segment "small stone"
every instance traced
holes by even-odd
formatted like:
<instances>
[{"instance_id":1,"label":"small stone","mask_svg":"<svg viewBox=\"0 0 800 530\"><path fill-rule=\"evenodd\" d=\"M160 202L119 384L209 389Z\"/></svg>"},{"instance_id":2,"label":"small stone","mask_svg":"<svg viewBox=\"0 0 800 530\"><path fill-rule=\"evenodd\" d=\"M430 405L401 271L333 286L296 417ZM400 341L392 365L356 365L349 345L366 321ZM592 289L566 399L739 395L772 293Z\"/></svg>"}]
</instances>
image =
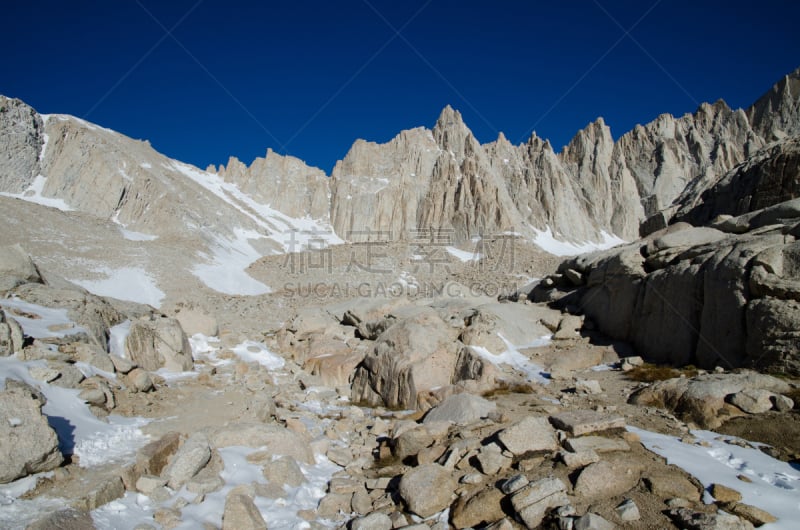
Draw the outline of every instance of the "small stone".
<instances>
[{"instance_id":1,"label":"small stone","mask_svg":"<svg viewBox=\"0 0 800 530\"><path fill-rule=\"evenodd\" d=\"M95 388L88 388L81 391L78 397L85 401L89 404L97 406L101 406L105 404L106 399L106 395L102 390Z\"/></svg>"},{"instance_id":2,"label":"small stone","mask_svg":"<svg viewBox=\"0 0 800 530\"><path fill-rule=\"evenodd\" d=\"M487 475L497 475L500 471L510 467L513 461L510 457L504 455L501 448L496 443L492 443L482 447L477 456L478 461L482 472Z\"/></svg>"},{"instance_id":3,"label":"small stone","mask_svg":"<svg viewBox=\"0 0 800 530\"><path fill-rule=\"evenodd\" d=\"M266 530L267 526L257 507L255 505L252 498L233 489L227 496L225 503L222 521L222 530Z\"/></svg>"},{"instance_id":4,"label":"small stone","mask_svg":"<svg viewBox=\"0 0 800 530\"><path fill-rule=\"evenodd\" d=\"M436 464L427 464L412 469L404 474L400 480L398 491L410 511L422 517L428 517L442 510L450 505L452 494L457 486L456 481L446 469Z\"/></svg>"},{"instance_id":5,"label":"small stone","mask_svg":"<svg viewBox=\"0 0 800 530\"><path fill-rule=\"evenodd\" d=\"M746 483L751 483L753 482L752 479L751 479L745 475L739 474L741 475L737 475L737 479Z\"/></svg>"},{"instance_id":6,"label":"small stone","mask_svg":"<svg viewBox=\"0 0 800 530\"><path fill-rule=\"evenodd\" d=\"M576 410L553 415L549 419L554 427L568 432L574 436L579 436L590 433L625 427L625 420L623 416L611 415L590 410Z\"/></svg>"},{"instance_id":7,"label":"small stone","mask_svg":"<svg viewBox=\"0 0 800 530\"><path fill-rule=\"evenodd\" d=\"M598 453L621 452L626 452L630 451L630 447L627 442L621 439L614 439L597 436L581 436L583 437L569 439L564 444L566 448L575 453L591 451Z\"/></svg>"},{"instance_id":8,"label":"small stone","mask_svg":"<svg viewBox=\"0 0 800 530\"><path fill-rule=\"evenodd\" d=\"M588 450L579 452L561 451L560 456L565 465L570 469L578 469L599 461L600 459L599 455L593 450Z\"/></svg>"},{"instance_id":9,"label":"small stone","mask_svg":"<svg viewBox=\"0 0 800 530\"><path fill-rule=\"evenodd\" d=\"M557 442L554 430L546 418L539 418L529 416L505 429L498 433L498 438L505 448L515 455L521 455L527 452L546 451L553 451L557 449Z\"/></svg>"},{"instance_id":10,"label":"small stone","mask_svg":"<svg viewBox=\"0 0 800 530\"><path fill-rule=\"evenodd\" d=\"M504 518L486 527L485 530L513 530L514 526L509 519L504 517Z\"/></svg>"},{"instance_id":11,"label":"small stone","mask_svg":"<svg viewBox=\"0 0 800 530\"><path fill-rule=\"evenodd\" d=\"M627 499L624 501L615 508L615 510L620 519L627 522L639 520L641 518L640 513L638 507L635 502L631 499Z\"/></svg>"},{"instance_id":12,"label":"small stone","mask_svg":"<svg viewBox=\"0 0 800 530\"><path fill-rule=\"evenodd\" d=\"M741 501L742 497L741 493L733 489L718 483L713 483L709 488L709 492L717 502L725 504L730 503L736 503Z\"/></svg>"},{"instance_id":13,"label":"small stone","mask_svg":"<svg viewBox=\"0 0 800 530\"><path fill-rule=\"evenodd\" d=\"M373 479L366 479L365 484L366 489L371 490L386 490L389 486L391 479L390 477L381 477Z\"/></svg>"},{"instance_id":14,"label":"small stone","mask_svg":"<svg viewBox=\"0 0 800 530\"><path fill-rule=\"evenodd\" d=\"M786 412L792 410L794 407L794 401L790 398L786 396L778 394L774 394L771 399L772 399L774 409L780 412Z\"/></svg>"},{"instance_id":15,"label":"small stone","mask_svg":"<svg viewBox=\"0 0 800 530\"><path fill-rule=\"evenodd\" d=\"M672 473L656 473L648 476L645 480L645 484L653 495L662 498L676 498L688 499L694 501L699 501L701 496L699 488L684 476Z\"/></svg>"},{"instance_id":16,"label":"small stone","mask_svg":"<svg viewBox=\"0 0 800 530\"><path fill-rule=\"evenodd\" d=\"M732 513L750 522L755 526L761 526L765 524L776 522L777 518L768 512L754 506L742 503L738 503L730 509Z\"/></svg>"},{"instance_id":17,"label":"small stone","mask_svg":"<svg viewBox=\"0 0 800 530\"><path fill-rule=\"evenodd\" d=\"M573 529L576 530L614 530L615 526L614 524L606 520L602 517L594 513L588 513L583 516L575 519Z\"/></svg>"},{"instance_id":18,"label":"small stone","mask_svg":"<svg viewBox=\"0 0 800 530\"><path fill-rule=\"evenodd\" d=\"M113 354L109 354L109 357L116 371L123 374L127 374L137 366L129 360Z\"/></svg>"},{"instance_id":19,"label":"small stone","mask_svg":"<svg viewBox=\"0 0 800 530\"><path fill-rule=\"evenodd\" d=\"M514 493L524 487L528 485L529 481L524 475L519 474L512 477L502 482L500 488L503 493L510 494Z\"/></svg>"},{"instance_id":20,"label":"small stone","mask_svg":"<svg viewBox=\"0 0 800 530\"><path fill-rule=\"evenodd\" d=\"M366 490L361 490L354 493L351 500L351 508L354 513L365 515L372 512L372 500Z\"/></svg>"},{"instance_id":21,"label":"small stone","mask_svg":"<svg viewBox=\"0 0 800 530\"><path fill-rule=\"evenodd\" d=\"M126 377L129 385L131 386L131 390L135 392L151 392L154 388L154 384L148 372L140 368L135 368L129 372Z\"/></svg>"},{"instance_id":22,"label":"small stone","mask_svg":"<svg viewBox=\"0 0 800 530\"><path fill-rule=\"evenodd\" d=\"M407 518L403 514L399 512L394 512L389 515L392 523L392 528L400 528L408 526L409 523Z\"/></svg>"},{"instance_id":23,"label":"small stone","mask_svg":"<svg viewBox=\"0 0 800 530\"><path fill-rule=\"evenodd\" d=\"M350 530L392 530L393 526L392 522L389 516L380 512L376 512L363 517L358 518L352 521L350 525Z\"/></svg>"},{"instance_id":24,"label":"small stone","mask_svg":"<svg viewBox=\"0 0 800 530\"><path fill-rule=\"evenodd\" d=\"M603 391L598 380L591 380L577 379L575 386L575 390L577 393L588 394L599 394L603 392Z\"/></svg>"},{"instance_id":25,"label":"small stone","mask_svg":"<svg viewBox=\"0 0 800 530\"><path fill-rule=\"evenodd\" d=\"M768 391L760 389L748 389L736 393L729 397L729 402L739 408L743 411L752 414L759 414L769 411L773 406L771 398L774 394Z\"/></svg>"},{"instance_id":26,"label":"small stone","mask_svg":"<svg viewBox=\"0 0 800 530\"><path fill-rule=\"evenodd\" d=\"M665 504L671 508L687 508L692 504L689 500L677 497L673 498L667 500Z\"/></svg>"},{"instance_id":27,"label":"small stone","mask_svg":"<svg viewBox=\"0 0 800 530\"><path fill-rule=\"evenodd\" d=\"M480 473L468 473L461 478L460 481L463 484L471 484L475 485L480 484L484 481L484 475Z\"/></svg>"},{"instance_id":28,"label":"small stone","mask_svg":"<svg viewBox=\"0 0 800 530\"><path fill-rule=\"evenodd\" d=\"M59 377L60 375L59 371L48 367L37 366L33 366L28 369L30 376L37 380L42 381L48 383L53 381Z\"/></svg>"},{"instance_id":29,"label":"small stone","mask_svg":"<svg viewBox=\"0 0 800 530\"><path fill-rule=\"evenodd\" d=\"M157 476L149 475L142 475L136 482L136 490L144 494L148 495L153 492L156 488L165 486L167 482L166 479Z\"/></svg>"}]
</instances>

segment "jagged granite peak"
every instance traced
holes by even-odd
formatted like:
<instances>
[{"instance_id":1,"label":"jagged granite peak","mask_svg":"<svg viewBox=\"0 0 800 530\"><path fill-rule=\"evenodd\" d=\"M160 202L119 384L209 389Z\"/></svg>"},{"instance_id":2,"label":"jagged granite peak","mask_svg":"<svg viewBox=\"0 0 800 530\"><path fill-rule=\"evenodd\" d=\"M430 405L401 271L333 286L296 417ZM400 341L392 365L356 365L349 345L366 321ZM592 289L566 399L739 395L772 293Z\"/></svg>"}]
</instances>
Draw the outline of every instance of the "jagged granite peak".
<instances>
[{"instance_id":1,"label":"jagged granite peak","mask_svg":"<svg viewBox=\"0 0 800 530\"><path fill-rule=\"evenodd\" d=\"M788 136L800 134L800 93L800 67L779 81L765 94L754 103L746 112L753 129L767 142L783 139Z\"/></svg>"},{"instance_id":2,"label":"jagged granite peak","mask_svg":"<svg viewBox=\"0 0 800 530\"><path fill-rule=\"evenodd\" d=\"M280 207L281 212L294 217L310 217L314 219L327 219L329 215L329 195L327 175L321 169L310 166L298 158L287 155L281 155L268 148L265 157L257 157L249 167L234 157L230 157L227 165L221 165L216 171L225 181L234 183L244 192L260 202L271 205L276 208Z\"/></svg>"},{"instance_id":3,"label":"jagged granite peak","mask_svg":"<svg viewBox=\"0 0 800 530\"><path fill-rule=\"evenodd\" d=\"M330 179L331 193L331 223L339 236L352 241L391 240L408 238L410 232L417 229L418 208L428 189L432 172L440 153L431 131L420 127L402 132L384 145L358 139L344 158L336 163Z\"/></svg>"},{"instance_id":4,"label":"jagged granite peak","mask_svg":"<svg viewBox=\"0 0 800 530\"><path fill-rule=\"evenodd\" d=\"M15 193L20 193L29 186L32 181L40 172L40 155L44 141L44 129L43 120L34 109L20 100L0 96L0 145L5 156L0 156L0 190Z\"/></svg>"}]
</instances>

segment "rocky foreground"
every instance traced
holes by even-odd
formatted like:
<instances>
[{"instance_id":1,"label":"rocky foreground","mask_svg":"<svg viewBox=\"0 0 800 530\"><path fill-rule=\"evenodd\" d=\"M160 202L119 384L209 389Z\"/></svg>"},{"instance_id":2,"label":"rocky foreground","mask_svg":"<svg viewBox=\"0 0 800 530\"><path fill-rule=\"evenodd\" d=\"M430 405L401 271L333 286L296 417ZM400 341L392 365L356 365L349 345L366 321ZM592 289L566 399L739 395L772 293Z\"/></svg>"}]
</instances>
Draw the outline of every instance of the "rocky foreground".
<instances>
[{"instance_id":1,"label":"rocky foreground","mask_svg":"<svg viewBox=\"0 0 800 530\"><path fill-rule=\"evenodd\" d=\"M20 247L4 248L1 271L0 368L5 387L0 396L0 522L10 528L407 528L745 528L792 524L798 476L789 465L800 453L794 436L796 382L744 370L673 370L645 364L628 345L603 338L593 320L528 301L500 301L451 281L433 296L359 298L298 307L280 328L253 336L222 330L212 316L185 308L170 318L147 306L98 297L55 277L44 278ZM693 475L670 463L695 454L707 471L717 465L724 471ZM758 437L766 446L698 428L710 428ZM779 467L759 469L760 457Z\"/></svg>"}]
</instances>

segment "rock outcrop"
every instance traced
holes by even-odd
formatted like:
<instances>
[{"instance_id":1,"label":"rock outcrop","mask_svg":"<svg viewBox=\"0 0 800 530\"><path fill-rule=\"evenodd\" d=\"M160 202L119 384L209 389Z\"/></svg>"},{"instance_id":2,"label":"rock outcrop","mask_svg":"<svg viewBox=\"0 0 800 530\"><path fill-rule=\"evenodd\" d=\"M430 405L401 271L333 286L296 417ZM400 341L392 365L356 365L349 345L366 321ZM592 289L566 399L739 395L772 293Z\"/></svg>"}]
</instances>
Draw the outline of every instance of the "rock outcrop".
<instances>
[{"instance_id":1,"label":"rock outcrop","mask_svg":"<svg viewBox=\"0 0 800 530\"><path fill-rule=\"evenodd\" d=\"M286 215L299 218L308 217L315 219L328 219L330 206L327 177L322 170L307 165L301 160L291 156L282 156L269 149L264 158L256 158L251 165L247 166L236 158L231 156L226 166L220 165L218 169L213 167L208 168L210 173L217 173L227 182L233 183L244 193L261 203L268 205Z\"/></svg>"},{"instance_id":2,"label":"rock outcrop","mask_svg":"<svg viewBox=\"0 0 800 530\"><path fill-rule=\"evenodd\" d=\"M734 218L724 218L707 228L678 223L637 243L602 252L576 257L561 264L559 274L545 283L561 285L561 289L541 286L532 292L534 300L556 300L577 307L595 322L602 331L617 339L629 341L649 360L662 363L695 364L704 367L722 366L728 368L747 366L762 370L800 374L800 353L794 338L800 325L800 282L797 276L798 244L795 240L800 212L796 199ZM577 288L562 275L567 271L576 272L580 280Z\"/></svg>"}]
</instances>

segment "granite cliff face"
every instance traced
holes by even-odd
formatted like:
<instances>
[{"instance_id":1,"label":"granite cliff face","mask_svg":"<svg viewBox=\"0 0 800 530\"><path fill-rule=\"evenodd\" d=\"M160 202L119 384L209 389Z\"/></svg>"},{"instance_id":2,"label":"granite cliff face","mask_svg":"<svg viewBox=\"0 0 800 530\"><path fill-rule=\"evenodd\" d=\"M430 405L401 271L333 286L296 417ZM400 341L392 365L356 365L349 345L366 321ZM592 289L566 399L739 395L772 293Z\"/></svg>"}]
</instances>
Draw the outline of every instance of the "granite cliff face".
<instances>
[{"instance_id":1,"label":"granite cliff face","mask_svg":"<svg viewBox=\"0 0 800 530\"><path fill-rule=\"evenodd\" d=\"M332 195L331 220L340 236L367 228L391 239L402 239L412 230L446 230L458 240L485 233L515 232L534 236L549 229L556 238L574 242L603 240L603 232L631 240L639 236L640 223L656 216L655 229L664 227L679 207L767 144L797 134L800 123L800 75L797 71L787 76L747 110L733 110L722 101L701 105L695 113L678 118L666 114L621 136L615 143L602 117L581 130L559 154L549 143L534 134L525 144L514 146L501 134L496 141L481 146L456 111L447 106L431 131L420 129L405 131L386 144L380 145L359 141L335 168L331 180Z\"/></svg>"}]
</instances>

